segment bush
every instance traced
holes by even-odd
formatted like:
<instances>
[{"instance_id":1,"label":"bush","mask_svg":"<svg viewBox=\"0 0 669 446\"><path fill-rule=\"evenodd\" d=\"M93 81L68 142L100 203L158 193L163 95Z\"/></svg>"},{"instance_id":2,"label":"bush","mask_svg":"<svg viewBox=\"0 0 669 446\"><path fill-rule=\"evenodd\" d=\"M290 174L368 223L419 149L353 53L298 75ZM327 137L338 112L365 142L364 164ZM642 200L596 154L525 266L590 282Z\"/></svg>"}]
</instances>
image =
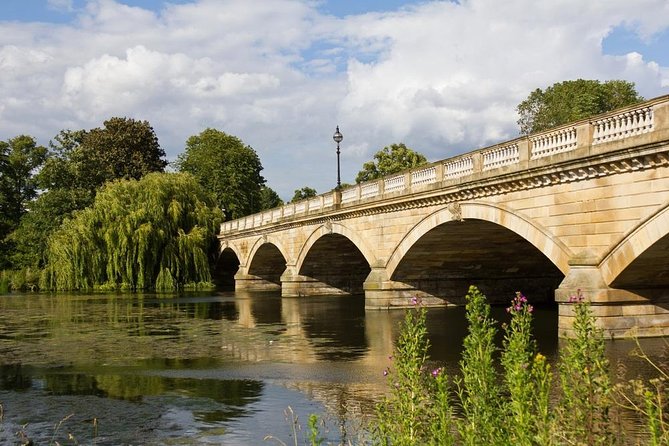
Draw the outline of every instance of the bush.
<instances>
[{"instance_id":1,"label":"bush","mask_svg":"<svg viewBox=\"0 0 669 446\"><path fill-rule=\"evenodd\" d=\"M536 351L536 343L532 334L532 307L521 293L517 293L507 310L511 315L510 324L503 326L504 338L500 356L494 342L497 331L496 322L490 317L490 306L477 288L472 286L467 295L466 315L469 327L460 364L461 376L453 381L454 389L440 369L430 372L426 369L428 344L425 310L416 299L416 308L407 312L393 356L393 366L384 372L388 376L390 393L377 407L377 419L371 427L374 443L382 445L408 445L421 444L444 445L458 444L473 445L545 445L562 444L595 445L614 444L613 427L609 414L612 408L611 387L601 331L597 329L588 303L576 296L573 301L575 337L568 340L559 362L560 399L551 406L550 400L552 373L545 357ZM653 444L666 444L668 425L662 417L662 403L666 404L666 387L657 385L638 394L644 398L638 408L648 415L650 436L656 440Z\"/></svg>"}]
</instances>

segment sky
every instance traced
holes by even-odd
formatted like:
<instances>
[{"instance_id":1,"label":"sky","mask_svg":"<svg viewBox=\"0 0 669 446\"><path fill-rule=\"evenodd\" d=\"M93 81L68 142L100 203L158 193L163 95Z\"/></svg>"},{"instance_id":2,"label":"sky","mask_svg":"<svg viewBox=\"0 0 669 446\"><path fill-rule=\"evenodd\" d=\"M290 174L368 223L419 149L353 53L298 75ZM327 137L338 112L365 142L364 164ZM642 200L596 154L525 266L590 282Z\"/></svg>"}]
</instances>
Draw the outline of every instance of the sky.
<instances>
[{"instance_id":1,"label":"sky","mask_svg":"<svg viewBox=\"0 0 669 446\"><path fill-rule=\"evenodd\" d=\"M363 164L385 146L401 142L435 161L515 138L518 134L516 107L532 90L570 79L631 80L646 99L669 94L669 0L464 0L458 1L384 0L0 0L0 141L26 133L45 146L60 130L102 127L105 120L115 116L146 120L152 125L170 161L183 152L187 138L211 127L235 136L257 150L268 185L288 201L296 189L309 186L324 194L336 185L336 143L331 139L337 125L344 137L340 146L342 182L352 183Z\"/></svg>"}]
</instances>

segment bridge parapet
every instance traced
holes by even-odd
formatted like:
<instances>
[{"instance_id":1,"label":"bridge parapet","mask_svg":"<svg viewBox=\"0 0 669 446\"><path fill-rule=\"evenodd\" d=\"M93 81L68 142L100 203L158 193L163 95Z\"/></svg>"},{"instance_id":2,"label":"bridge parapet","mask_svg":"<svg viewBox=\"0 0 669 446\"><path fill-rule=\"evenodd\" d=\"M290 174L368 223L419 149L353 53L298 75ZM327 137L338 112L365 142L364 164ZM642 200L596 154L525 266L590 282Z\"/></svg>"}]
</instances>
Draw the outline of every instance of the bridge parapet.
<instances>
[{"instance_id":1,"label":"bridge parapet","mask_svg":"<svg viewBox=\"0 0 669 446\"><path fill-rule=\"evenodd\" d=\"M366 205L434 189L453 187L474 181L489 180L497 176L520 173L524 170L556 166L595 154L600 155L650 144L669 138L669 96L663 96L652 100L538 133L508 141L377 180L356 185L337 191L333 191L311 198L236 220L225 222L221 225L221 235L260 229L277 224L309 219L333 212L354 208L359 205Z\"/></svg>"}]
</instances>

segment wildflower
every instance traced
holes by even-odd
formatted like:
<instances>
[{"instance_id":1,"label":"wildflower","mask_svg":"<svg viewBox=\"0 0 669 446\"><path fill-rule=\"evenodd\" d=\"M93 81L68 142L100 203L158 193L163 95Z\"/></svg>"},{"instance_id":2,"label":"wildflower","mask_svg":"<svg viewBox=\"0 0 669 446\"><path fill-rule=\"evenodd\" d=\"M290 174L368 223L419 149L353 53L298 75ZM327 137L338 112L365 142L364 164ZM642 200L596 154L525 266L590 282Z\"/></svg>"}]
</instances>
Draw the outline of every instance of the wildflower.
<instances>
[{"instance_id":1,"label":"wildflower","mask_svg":"<svg viewBox=\"0 0 669 446\"><path fill-rule=\"evenodd\" d=\"M571 295L569 298L569 302L572 303L579 303L583 301L584 299L583 295L580 289L578 289L576 295Z\"/></svg>"},{"instance_id":2,"label":"wildflower","mask_svg":"<svg viewBox=\"0 0 669 446\"><path fill-rule=\"evenodd\" d=\"M421 304L422 300L421 298L417 297L413 297L411 300L412 305L417 306Z\"/></svg>"},{"instance_id":3,"label":"wildflower","mask_svg":"<svg viewBox=\"0 0 669 446\"><path fill-rule=\"evenodd\" d=\"M388 376L389 372L388 368L387 368L383 371L383 375L384 377Z\"/></svg>"},{"instance_id":4,"label":"wildflower","mask_svg":"<svg viewBox=\"0 0 669 446\"><path fill-rule=\"evenodd\" d=\"M521 312L525 307L530 314L533 310L533 307L531 305L527 305L527 298L520 292L516 292L516 297L511 301L511 306L506 309L508 313Z\"/></svg>"},{"instance_id":5,"label":"wildflower","mask_svg":"<svg viewBox=\"0 0 669 446\"><path fill-rule=\"evenodd\" d=\"M435 368L431 373L431 374L435 379L441 373L442 369L443 368Z\"/></svg>"}]
</instances>

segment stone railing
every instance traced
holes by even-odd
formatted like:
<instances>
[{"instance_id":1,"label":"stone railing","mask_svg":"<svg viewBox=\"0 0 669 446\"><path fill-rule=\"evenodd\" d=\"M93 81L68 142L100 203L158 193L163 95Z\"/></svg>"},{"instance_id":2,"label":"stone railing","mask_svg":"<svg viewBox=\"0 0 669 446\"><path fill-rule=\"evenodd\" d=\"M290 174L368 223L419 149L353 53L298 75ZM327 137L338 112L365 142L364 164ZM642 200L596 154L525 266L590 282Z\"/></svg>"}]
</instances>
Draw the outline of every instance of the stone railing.
<instances>
[{"instance_id":1,"label":"stone railing","mask_svg":"<svg viewBox=\"0 0 669 446\"><path fill-rule=\"evenodd\" d=\"M401 174L395 176L389 177L384 179L384 192L388 193L405 189L405 175Z\"/></svg>"},{"instance_id":2,"label":"stone railing","mask_svg":"<svg viewBox=\"0 0 669 446\"><path fill-rule=\"evenodd\" d=\"M593 122L594 129L593 140L593 145L615 140L648 132L652 130L653 126L653 107L650 106L628 111L611 116L604 117Z\"/></svg>"},{"instance_id":3,"label":"stone railing","mask_svg":"<svg viewBox=\"0 0 669 446\"><path fill-rule=\"evenodd\" d=\"M454 159L444 161L444 179L453 179L458 178L472 174L474 172L473 155L464 155Z\"/></svg>"},{"instance_id":4,"label":"stone railing","mask_svg":"<svg viewBox=\"0 0 669 446\"><path fill-rule=\"evenodd\" d=\"M519 160L519 146L517 142L508 144L492 148L482 153L483 161L483 165L482 169L485 171L508 165L516 164Z\"/></svg>"},{"instance_id":5,"label":"stone railing","mask_svg":"<svg viewBox=\"0 0 669 446\"><path fill-rule=\"evenodd\" d=\"M305 218L312 218L313 214L318 214L349 208L390 197L396 200L398 196L480 179L483 174L487 178L509 170L516 171L538 166L580 157L596 147L598 151L613 151L640 143L634 139L627 142L627 138L635 138L650 133L659 132L663 139L669 138L669 96L664 96L637 105L566 125L547 131L519 138L380 179L348 187L339 191L334 191L247 217L222 223L221 233L244 231L282 222Z\"/></svg>"},{"instance_id":6,"label":"stone railing","mask_svg":"<svg viewBox=\"0 0 669 446\"><path fill-rule=\"evenodd\" d=\"M547 133L542 133L530 136L529 139L531 146L531 159L535 159L573 150L577 145L577 132L575 127L561 129Z\"/></svg>"}]
</instances>

